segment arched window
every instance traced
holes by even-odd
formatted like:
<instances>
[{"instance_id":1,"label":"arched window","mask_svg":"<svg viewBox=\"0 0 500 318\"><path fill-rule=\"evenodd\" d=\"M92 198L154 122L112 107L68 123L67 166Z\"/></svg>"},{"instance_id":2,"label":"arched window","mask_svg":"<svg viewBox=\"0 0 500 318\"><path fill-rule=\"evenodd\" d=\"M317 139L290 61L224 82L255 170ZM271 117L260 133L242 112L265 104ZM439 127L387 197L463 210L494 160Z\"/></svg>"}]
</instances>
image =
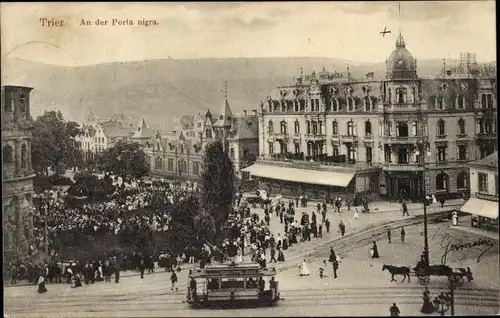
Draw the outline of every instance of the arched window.
<instances>
[{"instance_id":1,"label":"arched window","mask_svg":"<svg viewBox=\"0 0 500 318\"><path fill-rule=\"evenodd\" d=\"M9 164L13 162L13 148L9 145L5 145L3 148L3 163Z\"/></svg>"},{"instance_id":2,"label":"arched window","mask_svg":"<svg viewBox=\"0 0 500 318\"><path fill-rule=\"evenodd\" d=\"M368 96L367 95L364 99L365 111L370 111L372 108L372 101L370 97Z\"/></svg>"},{"instance_id":3,"label":"arched window","mask_svg":"<svg viewBox=\"0 0 500 318\"><path fill-rule=\"evenodd\" d=\"M436 108L441 110L444 109L444 104L443 97L440 96L436 98Z\"/></svg>"},{"instance_id":4,"label":"arched window","mask_svg":"<svg viewBox=\"0 0 500 318\"><path fill-rule=\"evenodd\" d=\"M27 149L25 144L23 144L21 148L21 167L26 167L27 163Z\"/></svg>"},{"instance_id":5,"label":"arched window","mask_svg":"<svg viewBox=\"0 0 500 318\"><path fill-rule=\"evenodd\" d=\"M372 134L372 126L370 121L368 119L365 123L365 136L371 136Z\"/></svg>"},{"instance_id":6,"label":"arched window","mask_svg":"<svg viewBox=\"0 0 500 318\"><path fill-rule=\"evenodd\" d=\"M347 124L347 135L352 136L354 136L355 135L354 130L354 123L351 119Z\"/></svg>"},{"instance_id":7,"label":"arched window","mask_svg":"<svg viewBox=\"0 0 500 318\"><path fill-rule=\"evenodd\" d=\"M466 172L462 171L457 176L457 189L464 189L468 188L468 175Z\"/></svg>"},{"instance_id":8,"label":"arched window","mask_svg":"<svg viewBox=\"0 0 500 318\"><path fill-rule=\"evenodd\" d=\"M446 173L442 172L436 176L436 190L445 191L449 190L448 189L448 176Z\"/></svg>"},{"instance_id":9,"label":"arched window","mask_svg":"<svg viewBox=\"0 0 500 318\"><path fill-rule=\"evenodd\" d=\"M406 88L402 87L396 89L397 101L395 101L399 104L401 104L406 103L407 97L407 93Z\"/></svg>"},{"instance_id":10,"label":"arched window","mask_svg":"<svg viewBox=\"0 0 500 318\"><path fill-rule=\"evenodd\" d=\"M460 94L457 98L457 108L460 109L464 109L465 107L465 96L461 95Z\"/></svg>"},{"instance_id":11,"label":"arched window","mask_svg":"<svg viewBox=\"0 0 500 318\"><path fill-rule=\"evenodd\" d=\"M332 135L338 135L338 125L337 121L334 120L332 123Z\"/></svg>"},{"instance_id":12,"label":"arched window","mask_svg":"<svg viewBox=\"0 0 500 318\"><path fill-rule=\"evenodd\" d=\"M348 110L349 111L354 111L355 107L355 102L354 98L347 98Z\"/></svg>"},{"instance_id":13,"label":"arched window","mask_svg":"<svg viewBox=\"0 0 500 318\"><path fill-rule=\"evenodd\" d=\"M438 136L442 136L446 135L445 126L445 121L443 119L439 119L437 123L437 127L438 131L437 130Z\"/></svg>"},{"instance_id":14,"label":"arched window","mask_svg":"<svg viewBox=\"0 0 500 318\"><path fill-rule=\"evenodd\" d=\"M459 134L463 134L467 133L465 131L465 122L463 118L460 118L458 121L459 130Z\"/></svg>"},{"instance_id":15,"label":"arched window","mask_svg":"<svg viewBox=\"0 0 500 318\"><path fill-rule=\"evenodd\" d=\"M273 133L274 132L273 123L271 120L268 122L268 131L269 133Z\"/></svg>"},{"instance_id":16,"label":"arched window","mask_svg":"<svg viewBox=\"0 0 500 318\"><path fill-rule=\"evenodd\" d=\"M295 121L294 126L294 132L296 133L300 133L300 125L298 121Z\"/></svg>"},{"instance_id":17,"label":"arched window","mask_svg":"<svg viewBox=\"0 0 500 318\"><path fill-rule=\"evenodd\" d=\"M281 121L280 126L280 130L282 134L286 134L287 132L287 125L286 121L282 120L284 121Z\"/></svg>"},{"instance_id":18,"label":"arched window","mask_svg":"<svg viewBox=\"0 0 500 318\"><path fill-rule=\"evenodd\" d=\"M332 111L337 111L338 109L338 103L336 99L334 98L333 97L331 101Z\"/></svg>"}]
</instances>

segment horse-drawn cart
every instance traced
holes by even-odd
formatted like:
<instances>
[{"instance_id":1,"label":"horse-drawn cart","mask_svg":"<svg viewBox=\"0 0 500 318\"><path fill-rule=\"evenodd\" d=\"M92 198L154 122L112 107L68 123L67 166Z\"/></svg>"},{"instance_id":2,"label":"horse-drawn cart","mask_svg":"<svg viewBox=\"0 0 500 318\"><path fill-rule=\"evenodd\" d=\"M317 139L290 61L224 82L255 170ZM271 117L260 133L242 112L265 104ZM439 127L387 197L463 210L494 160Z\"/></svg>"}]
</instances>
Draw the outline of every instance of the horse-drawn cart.
<instances>
[{"instance_id":1,"label":"horse-drawn cart","mask_svg":"<svg viewBox=\"0 0 500 318\"><path fill-rule=\"evenodd\" d=\"M421 285L427 285L430 281L430 276L444 276L448 277L449 282L453 280L461 285L464 283L464 277L467 277L468 274L465 268L452 268L446 265L430 265L428 266L418 266L412 269L412 275L417 277Z\"/></svg>"}]
</instances>

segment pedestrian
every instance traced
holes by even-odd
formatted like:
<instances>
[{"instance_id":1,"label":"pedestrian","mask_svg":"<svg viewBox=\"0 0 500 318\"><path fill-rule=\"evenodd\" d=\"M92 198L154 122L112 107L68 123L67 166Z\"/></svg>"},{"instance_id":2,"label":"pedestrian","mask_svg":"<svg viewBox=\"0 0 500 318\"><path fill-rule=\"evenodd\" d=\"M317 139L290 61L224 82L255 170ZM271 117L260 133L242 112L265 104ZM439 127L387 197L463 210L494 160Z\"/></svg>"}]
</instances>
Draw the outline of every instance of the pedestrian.
<instances>
[{"instance_id":1,"label":"pedestrian","mask_svg":"<svg viewBox=\"0 0 500 318\"><path fill-rule=\"evenodd\" d=\"M359 217L359 213L357 209L358 208L355 208L354 217L354 218L356 221Z\"/></svg>"},{"instance_id":2,"label":"pedestrian","mask_svg":"<svg viewBox=\"0 0 500 318\"><path fill-rule=\"evenodd\" d=\"M299 276L309 276L310 274L310 272L305 259L304 259L301 266L300 267L300 271Z\"/></svg>"},{"instance_id":3,"label":"pedestrian","mask_svg":"<svg viewBox=\"0 0 500 318\"><path fill-rule=\"evenodd\" d=\"M319 268L319 273L320 279L323 279L324 275L324 269L323 268Z\"/></svg>"},{"instance_id":4,"label":"pedestrian","mask_svg":"<svg viewBox=\"0 0 500 318\"><path fill-rule=\"evenodd\" d=\"M144 274L146 266L145 265L144 260L141 260L141 261L138 267L139 267L140 274L140 278L142 279L144 278Z\"/></svg>"},{"instance_id":5,"label":"pedestrian","mask_svg":"<svg viewBox=\"0 0 500 318\"><path fill-rule=\"evenodd\" d=\"M276 252L274 246L271 246L270 254L271 258L269 262L270 263L272 263L274 260L275 264L277 261L275 257Z\"/></svg>"},{"instance_id":6,"label":"pedestrian","mask_svg":"<svg viewBox=\"0 0 500 318\"><path fill-rule=\"evenodd\" d=\"M320 224L318 227L318 238L322 238L322 232L323 226Z\"/></svg>"},{"instance_id":7,"label":"pedestrian","mask_svg":"<svg viewBox=\"0 0 500 318\"><path fill-rule=\"evenodd\" d=\"M172 286L171 288L172 292L178 280L177 275L174 270L173 272L172 270L171 280ZM176 286L176 291L178 291L178 289Z\"/></svg>"},{"instance_id":8,"label":"pedestrian","mask_svg":"<svg viewBox=\"0 0 500 318\"><path fill-rule=\"evenodd\" d=\"M391 243L391 231L389 227L387 230L388 243Z\"/></svg>"},{"instance_id":9,"label":"pedestrian","mask_svg":"<svg viewBox=\"0 0 500 318\"><path fill-rule=\"evenodd\" d=\"M439 201L441 205L441 208L443 208L445 203L445 198L443 197L441 197Z\"/></svg>"},{"instance_id":10,"label":"pedestrian","mask_svg":"<svg viewBox=\"0 0 500 318\"><path fill-rule=\"evenodd\" d=\"M346 203L347 205L347 210L350 211L351 205L351 201L349 200L348 199Z\"/></svg>"},{"instance_id":11,"label":"pedestrian","mask_svg":"<svg viewBox=\"0 0 500 318\"><path fill-rule=\"evenodd\" d=\"M405 241L405 231L403 226L401 229L401 240L403 244Z\"/></svg>"},{"instance_id":12,"label":"pedestrian","mask_svg":"<svg viewBox=\"0 0 500 318\"><path fill-rule=\"evenodd\" d=\"M38 280L38 293L43 293L47 292L46 286L45 279L44 275L40 275L40 276Z\"/></svg>"},{"instance_id":13,"label":"pedestrian","mask_svg":"<svg viewBox=\"0 0 500 318\"><path fill-rule=\"evenodd\" d=\"M341 236L344 236L345 232L345 226L342 220L340 220L339 227L340 233L341 231Z\"/></svg>"},{"instance_id":14,"label":"pedestrian","mask_svg":"<svg viewBox=\"0 0 500 318\"><path fill-rule=\"evenodd\" d=\"M372 259L379 258L378 248L376 243L374 240L373 243L371 250L371 255Z\"/></svg>"},{"instance_id":15,"label":"pedestrian","mask_svg":"<svg viewBox=\"0 0 500 318\"><path fill-rule=\"evenodd\" d=\"M337 258L335 253L333 249L333 247L331 247L330 250L329 262L334 262Z\"/></svg>"},{"instance_id":16,"label":"pedestrian","mask_svg":"<svg viewBox=\"0 0 500 318\"><path fill-rule=\"evenodd\" d=\"M470 267L467 267L466 274L466 275L468 282L471 282L473 279L472 273Z\"/></svg>"},{"instance_id":17,"label":"pedestrian","mask_svg":"<svg viewBox=\"0 0 500 318\"><path fill-rule=\"evenodd\" d=\"M329 219L326 219L325 221L325 225L327 233L329 233L330 229L330 223Z\"/></svg>"},{"instance_id":18,"label":"pedestrian","mask_svg":"<svg viewBox=\"0 0 500 318\"><path fill-rule=\"evenodd\" d=\"M400 313L400 311L396 304L397 303L393 303L392 307L390 307L390 316L393 317L399 317Z\"/></svg>"},{"instance_id":19,"label":"pedestrian","mask_svg":"<svg viewBox=\"0 0 500 318\"><path fill-rule=\"evenodd\" d=\"M423 305L421 309L421 313L429 314L434 313L434 307L430 299L430 293L426 287L423 293Z\"/></svg>"},{"instance_id":20,"label":"pedestrian","mask_svg":"<svg viewBox=\"0 0 500 318\"><path fill-rule=\"evenodd\" d=\"M406 202L403 201L402 206L403 212L403 216L405 216L405 215L409 216L407 204L406 206Z\"/></svg>"},{"instance_id":21,"label":"pedestrian","mask_svg":"<svg viewBox=\"0 0 500 318\"><path fill-rule=\"evenodd\" d=\"M335 280L338 276L337 275L337 272L339 264L337 259L336 257L332 263L334 278Z\"/></svg>"}]
</instances>

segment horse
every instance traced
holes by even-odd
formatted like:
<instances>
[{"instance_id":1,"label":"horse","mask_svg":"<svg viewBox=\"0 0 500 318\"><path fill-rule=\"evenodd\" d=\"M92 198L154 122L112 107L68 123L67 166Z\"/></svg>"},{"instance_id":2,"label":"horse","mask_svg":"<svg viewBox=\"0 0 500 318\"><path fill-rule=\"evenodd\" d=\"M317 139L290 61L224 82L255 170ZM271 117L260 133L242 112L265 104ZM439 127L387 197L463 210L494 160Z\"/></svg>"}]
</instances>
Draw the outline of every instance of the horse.
<instances>
[{"instance_id":1,"label":"horse","mask_svg":"<svg viewBox=\"0 0 500 318\"><path fill-rule=\"evenodd\" d=\"M404 282L407 276L408 280L408 284L410 281L410 273L411 271L409 267L403 266L396 266L384 264L382 268L382 272L386 269L392 274L391 281L396 281L394 278L395 275L400 275L404 276L402 282Z\"/></svg>"}]
</instances>

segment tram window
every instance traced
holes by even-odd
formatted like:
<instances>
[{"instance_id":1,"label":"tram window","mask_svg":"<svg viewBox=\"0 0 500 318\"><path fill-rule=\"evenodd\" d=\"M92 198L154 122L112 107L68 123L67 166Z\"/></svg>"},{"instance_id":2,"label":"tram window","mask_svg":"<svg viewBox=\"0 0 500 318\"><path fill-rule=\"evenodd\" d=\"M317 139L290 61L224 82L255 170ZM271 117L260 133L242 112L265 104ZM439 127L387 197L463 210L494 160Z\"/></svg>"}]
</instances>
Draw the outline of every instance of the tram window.
<instances>
[{"instance_id":1,"label":"tram window","mask_svg":"<svg viewBox=\"0 0 500 318\"><path fill-rule=\"evenodd\" d=\"M221 283L221 289L238 288L244 288L244 278L222 278Z\"/></svg>"},{"instance_id":2,"label":"tram window","mask_svg":"<svg viewBox=\"0 0 500 318\"><path fill-rule=\"evenodd\" d=\"M209 279L207 286L207 289L212 290L219 289L219 283L218 279Z\"/></svg>"},{"instance_id":3,"label":"tram window","mask_svg":"<svg viewBox=\"0 0 500 318\"><path fill-rule=\"evenodd\" d=\"M250 278L252 277L248 278L246 284L246 288L250 288L250 289L254 288L258 288L257 279L255 278Z\"/></svg>"}]
</instances>

